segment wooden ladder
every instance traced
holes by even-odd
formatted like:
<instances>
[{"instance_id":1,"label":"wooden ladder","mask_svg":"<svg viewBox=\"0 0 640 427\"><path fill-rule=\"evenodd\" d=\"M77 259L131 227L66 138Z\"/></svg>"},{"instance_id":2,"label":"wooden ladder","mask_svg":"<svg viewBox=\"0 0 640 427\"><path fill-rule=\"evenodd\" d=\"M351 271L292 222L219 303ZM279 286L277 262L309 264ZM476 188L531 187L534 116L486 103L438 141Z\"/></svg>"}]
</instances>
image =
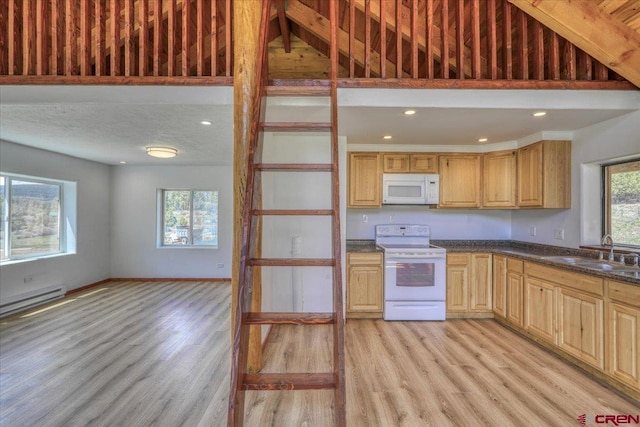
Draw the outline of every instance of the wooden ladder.
<instances>
[{"instance_id":1,"label":"wooden ladder","mask_svg":"<svg viewBox=\"0 0 640 427\"><path fill-rule=\"evenodd\" d=\"M330 120L324 123L288 122L255 122L250 143L243 220L242 248L238 276L237 300L232 355L232 365L228 415L228 426L243 426L245 392L251 390L256 391L279 390L309 390L334 389L334 424L339 427L345 425L344 321L341 258L339 178L338 158L337 110L337 36L332 36L331 47L332 68L330 85L266 90L266 49L268 12L271 8L269 0L265 0L267 6L262 16L260 54L262 58L259 98L253 105L259 111L265 103L264 98L269 95L306 96L330 96ZM276 373L248 373L249 333L251 325L280 325L284 324L311 325L331 325L333 333L333 368L331 372ZM254 267L332 267L333 311L320 313L268 312L251 311L251 305ZM259 218L266 215L289 216L328 216L332 217L331 236L332 249L331 258L263 258L256 255L260 253L258 231ZM322 210L292 209L261 209L260 200L261 173L274 172L323 172L331 174L331 208ZM261 163L262 132L327 132L331 139L331 163ZM330 1L332 18L337 15L336 1ZM337 19L332 19L332 34L337 35ZM255 117L264 117L262 111Z\"/></svg>"}]
</instances>

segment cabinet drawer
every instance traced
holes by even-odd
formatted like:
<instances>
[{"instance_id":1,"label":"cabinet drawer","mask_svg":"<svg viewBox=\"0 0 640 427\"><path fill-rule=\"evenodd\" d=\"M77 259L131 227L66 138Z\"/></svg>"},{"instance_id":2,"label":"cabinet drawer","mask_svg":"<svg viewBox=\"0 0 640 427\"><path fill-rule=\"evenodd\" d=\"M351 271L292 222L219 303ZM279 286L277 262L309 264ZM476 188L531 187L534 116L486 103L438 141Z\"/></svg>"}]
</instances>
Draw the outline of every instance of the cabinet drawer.
<instances>
[{"instance_id":1,"label":"cabinet drawer","mask_svg":"<svg viewBox=\"0 0 640 427\"><path fill-rule=\"evenodd\" d=\"M465 253L448 253L447 256L447 264L450 265L465 265L469 263L469 254Z\"/></svg>"},{"instance_id":2,"label":"cabinet drawer","mask_svg":"<svg viewBox=\"0 0 640 427\"><path fill-rule=\"evenodd\" d=\"M537 264L525 262L525 271L528 276L534 276L545 280L554 282L566 287L601 296L604 296L604 281L600 278L579 273L572 272L558 268L548 267Z\"/></svg>"},{"instance_id":3,"label":"cabinet drawer","mask_svg":"<svg viewBox=\"0 0 640 427\"><path fill-rule=\"evenodd\" d=\"M347 261L349 265L378 265L382 264L382 260L383 254L381 253L348 253L347 256Z\"/></svg>"},{"instance_id":4,"label":"cabinet drawer","mask_svg":"<svg viewBox=\"0 0 640 427\"><path fill-rule=\"evenodd\" d=\"M509 271L519 273L523 273L524 269L524 262L521 260L509 258L507 258L507 271Z\"/></svg>"},{"instance_id":5,"label":"cabinet drawer","mask_svg":"<svg viewBox=\"0 0 640 427\"><path fill-rule=\"evenodd\" d=\"M630 305L640 307L640 287L638 286L630 285L614 281L608 280L606 281L608 288L608 295L611 300L616 300L624 303Z\"/></svg>"}]
</instances>

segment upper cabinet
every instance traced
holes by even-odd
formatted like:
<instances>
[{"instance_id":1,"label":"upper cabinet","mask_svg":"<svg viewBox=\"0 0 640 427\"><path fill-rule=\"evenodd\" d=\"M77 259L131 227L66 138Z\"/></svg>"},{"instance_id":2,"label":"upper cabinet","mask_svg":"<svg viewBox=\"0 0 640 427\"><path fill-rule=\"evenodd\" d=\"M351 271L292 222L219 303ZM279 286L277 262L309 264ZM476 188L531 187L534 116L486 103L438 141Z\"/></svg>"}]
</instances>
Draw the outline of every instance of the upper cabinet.
<instances>
[{"instance_id":1,"label":"upper cabinet","mask_svg":"<svg viewBox=\"0 0 640 427\"><path fill-rule=\"evenodd\" d=\"M439 159L440 187L440 207L454 207L479 208L481 204L481 154L440 154Z\"/></svg>"},{"instance_id":2,"label":"upper cabinet","mask_svg":"<svg viewBox=\"0 0 640 427\"><path fill-rule=\"evenodd\" d=\"M571 141L541 141L518 150L517 159L518 207L544 208L571 208Z\"/></svg>"},{"instance_id":3,"label":"upper cabinet","mask_svg":"<svg viewBox=\"0 0 640 427\"><path fill-rule=\"evenodd\" d=\"M369 153L353 152L348 154L348 207L352 208L365 207L381 207L381 192L382 194L381 180L380 153Z\"/></svg>"},{"instance_id":4,"label":"upper cabinet","mask_svg":"<svg viewBox=\"0 0 640 427\"><path fill-rule=\"evenodd\" d=\"M483 207L498 208L515 208L517 205L516 192L517 188L516 181L516 150L509 150L497 152L487 153L483 156Z\"/></svg>"},{"instance_id":5,"label":"upper cabinet","mask_svg":"<svg viewBox=\"0 0 640 427\"><path fill-rule=\"evenodd\" d=\"M438 169L437 154L427 153L385 153L383 156L383 173L437 173Z\"/></svg>"}]
</instances>

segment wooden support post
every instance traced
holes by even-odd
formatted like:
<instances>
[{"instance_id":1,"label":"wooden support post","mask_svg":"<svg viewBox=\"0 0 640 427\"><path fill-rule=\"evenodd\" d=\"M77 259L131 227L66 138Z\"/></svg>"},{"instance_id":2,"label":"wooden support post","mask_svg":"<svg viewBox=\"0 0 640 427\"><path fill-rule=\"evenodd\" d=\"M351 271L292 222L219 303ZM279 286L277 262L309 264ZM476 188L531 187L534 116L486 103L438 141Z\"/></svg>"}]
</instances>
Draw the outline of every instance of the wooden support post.
<instances>
[{"instance_id":1,"label":"wooden support post","mask_svg":"<svg viewBox=\"0 0 640 427\"><path fill-rule=\"evenodd\" d=\"M261 12L260 8L254 7L254 2L237 1L233 3L234 21L234 68L236 72L234 80L234 234L232 272L232 332L235 328L239 266L242 249L243 211L245 200L245 192L247 176L247 170L252 124L260 118L255 116L255 112L250 108L260 86L257 74L259 59L259 35ZM256 340L250 340L249 357L249 370L256 370L261 367L255 363L261 359L260 339ZM252 328L252 332L259 332L259 328ZM259 296L259 292L253 292L253 297ZM252 300L252 305L258 303Z\"/></svg>"}]
</instances>

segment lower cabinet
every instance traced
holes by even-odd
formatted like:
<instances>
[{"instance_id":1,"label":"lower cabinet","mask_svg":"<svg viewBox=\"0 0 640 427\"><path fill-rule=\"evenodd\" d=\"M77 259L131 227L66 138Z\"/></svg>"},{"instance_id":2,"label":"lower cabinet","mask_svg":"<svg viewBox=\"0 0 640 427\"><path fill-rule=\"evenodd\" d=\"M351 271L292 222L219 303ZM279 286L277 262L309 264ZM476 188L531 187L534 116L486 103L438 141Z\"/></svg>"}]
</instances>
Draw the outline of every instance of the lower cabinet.
<instances>
[{"instance_id":1,"label":"lower cabinet","mask_svg":"<svg viewBox=\"0 0 640 427\"><path fill-rule=\"evenodd\" d=\"M586 294L563 288L557 288L558 302L558 346L568 353L600 369L604 369L603 332L603 300Z\"/></svg>"},{"instance_id":2,"label":"lower cabinet","mask_svg":"<svg viewBox=\"0 0 640 427\"><path fill-rule=\"evenodd\" d=\"M524 283L525 293L525 316L524 329L544 340L555 344L556 305L555 288L553 284L534 277L527 276Z\"/></svg>"},{"instance_id":3,"label":"lower cabinet","mask_svg":"<svg viewBox=\"0 0 640 427\"><path fill-rule=\"evenodd\" d=\"M507 309L507 257L500 255L493 255L493 313L502 317L506 317Z\"/></svg>"},{"instance_id":4,"label":"lower cabinet","mask_svg":"<svg viewBox=\"0 0 640 427\"><path fill-rule=\"evenodd\" d=\"M509 322L519 327L524 327L524 286L523 261L514 259L508 258L507 263L506 291L507 295L506 310L506 317Z\"/></svg>"},{"instance_id":5,"label":"lower cabinet","mask_svg":"<svg viewBox=\"0 0 640 427\"><path fill-rule=\"evenodd\" d=\"M637 287L614 281L608 281L609 299L606 304L606 320L605 324L607 340L606 347L606 371L610 376L635 389L640 391L640 294Z\"/></svg>"},{"instance_id":6,"label":"lower cabinet","mask_svg":"<svg viewBox=\"0 0 640 427\"><path fill-rule=\"evenodd\" d=\"M347 318L382 318L383 306L383 257L382 253L347 253Z\"/></svg>"},{"instance_id":7,"label":"lower cabinet","mask_svg":"<svg viewBox=\"0 0 640 427\"><path fill-rule=\"evenodd\" d=\"M493 272L492 255L488 253L448 253L447 258L447 316L451 318L456 317L492 317L492 292Z\"/></svg>"}]
</instances>

